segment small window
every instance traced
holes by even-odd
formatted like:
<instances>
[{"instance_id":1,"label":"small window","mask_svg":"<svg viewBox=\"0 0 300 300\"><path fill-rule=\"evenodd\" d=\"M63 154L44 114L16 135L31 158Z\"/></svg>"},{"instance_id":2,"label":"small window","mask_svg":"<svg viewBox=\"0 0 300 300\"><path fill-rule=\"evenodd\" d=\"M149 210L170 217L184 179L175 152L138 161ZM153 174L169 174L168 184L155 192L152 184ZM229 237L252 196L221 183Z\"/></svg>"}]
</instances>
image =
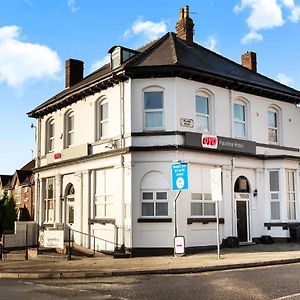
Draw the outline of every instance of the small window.
<instances>
[{"instance_id":1,"label":"small window","mask_svg":"<svg viewBox=\"0 0 300 300\"><path fill-rule=\"evenodd\" d=\"M202 132L209 132L210 130L210 119L209 102L209 98L197 95L196 98L196 120L197 128Z\"/></svg>"},{"instance_id":2,"label":"small window","mask_svg":"<svg viewBox=\"0 0 300 300\"><path fill-rule=\"evenodd\" d=\"M234 105L234 131L235 137L240 138L246 138L246 109L245 105L236 103Z\"/></svg>"},{"instance_id":3,"label":"small window","mask_svg":"<svg viewBox=\"0 0 300 300\"><path fill-rule=\"evenodd\" d=\"M278 115L277 111L273 110L269 110L271 111L268 111L268 139L270 143L278 143Z\"/></svg>"},{"instance_id":4,"label":"small window","mask_svg":"<svg viewBox=\"0 0 300 300\"><path fill-rule=\"evenodd\" d=\"M142 191L142 217L167 217L168 215L168 195L167 191Z\"/></svg>"},{"instance_id":5,"label":"small window","mask_svg":"<svg viewBox=\"0 0 300 300\"><path fill-rule=\"evenodd\" d=\"M144 120L145 124L144 125L146 130L152 130L163 129L164 125L163 126L164 121L163 100L163 92L161 91L155 91L151 92L144 92Z\"/></svg>"},{"instance_id":6,"label":"small window","mask_svg":"<svg viewBox=\"0 0 300 300\"><path fill-rule=\"evenodd\" d=\"M216 213L215 210L216 208L215 203L212 199L212 195L209 193L192 193L191 196L191 216L196 217L215 217Z\"/></svg>"}]
</instances>

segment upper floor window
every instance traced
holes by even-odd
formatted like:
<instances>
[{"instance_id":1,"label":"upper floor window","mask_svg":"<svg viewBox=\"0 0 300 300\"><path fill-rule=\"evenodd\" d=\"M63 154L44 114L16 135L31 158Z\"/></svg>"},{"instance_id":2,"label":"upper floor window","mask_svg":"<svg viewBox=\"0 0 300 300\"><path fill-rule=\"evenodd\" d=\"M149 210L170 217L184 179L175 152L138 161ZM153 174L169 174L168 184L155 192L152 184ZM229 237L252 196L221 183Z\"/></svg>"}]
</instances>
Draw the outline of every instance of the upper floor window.
<instances>
[{"instance_id":1,"label":"upper floor window","mask_svg":"<svg viewBox=\"0 0 300 300\"><path fill-rule=\"evenodd\" d=\"M46 151L47 153L55 151L54 150L54 144L55 136L54 134L55 130L55 126L54 119L51 119L47 122L46 127Z\"/></svg>"},{"instance_id":2,"label":"upper floor window","mask_svg":"<svg viewBox=\"0 0 300 300\"><path fill-rule=\"evenodd\" d=\"M164 127L164 109L163 92L161 91L146 91L148 92L144 92L144 128L147 130L156 130L163 129Z\"/></svg>"},{"instance_id":3,"label":"upper floor window","mask_svg":"<svg viewBox=\"0 0 300 300\"><path fill-rule=\"evenodd\" d=\"M66 148L74 144L74 114L71 110L71 112L67 113L65 119L65 135L66 139L65 142Z\"/></svg>"},{"instance_id":4,"label":"upper floor window","mask_svg":"<svg viewBox=\"0 0 300 300\"><path fill-rule=\"evenodd\" d=\"M210 115L209 102L209 98L207 97L196 95L196 125L199 130L203 132L209 132L210 130Z\"/></svg>"},{"instance_id":5,"label":"upper floor window","mask_svg":"<svg viewBox=\"0 0 300 300\"><path fill-rule=\"evenodd\" d=\"M270 143L278 143L278 111L277 111L274 109L269 109L268 114L268 139Z\"/></svg>"},{"instance_id":6,"label":"upper floor window","mask_svg":"<svg viewBox=\"0 0 300 300\"><path fill-rule=\"evenodd\" d=\"M104 101L100 101L97 106L97 111L98 129L97 127L98 135L98 139L109 136L108 135L109 128L108 109L109 109L107 100L102 100Z\"/></svg>"},{"instance_id":7,"label":"upper floor window","mask_svg":"<svg viewBox=\"0 0 300 300\"><path fill-rule=\"evenodd\" d=\"M246 138L247 136L247 134L246 129L247 131L246 124L246 108L245 104L239 103L234 103L234 133L235 137L240 138Z\"/></svg>"}]
</instances>

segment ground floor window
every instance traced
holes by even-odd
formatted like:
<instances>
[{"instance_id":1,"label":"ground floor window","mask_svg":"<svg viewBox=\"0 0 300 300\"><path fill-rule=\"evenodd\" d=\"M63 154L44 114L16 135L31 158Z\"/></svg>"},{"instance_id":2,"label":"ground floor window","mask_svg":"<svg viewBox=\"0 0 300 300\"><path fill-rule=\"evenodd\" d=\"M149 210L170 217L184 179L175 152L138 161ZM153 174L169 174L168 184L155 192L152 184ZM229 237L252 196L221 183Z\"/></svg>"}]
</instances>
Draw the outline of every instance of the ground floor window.
<instances>
[{"instance_id":1,"label":"ground floor window","mask_svg":"<svg viewBox=\"0 0 300 300\"><path fill-rule=\"evenodd\" d=\"M286 172L286 183L287 199L287 203L288 219L291 220L295 220L296 218L296 201L295 182L295 171L289 170L287 171Z\"/></svg>"},{"instance_id":2,"label":"ground floor window","mask_svg":"<svg viewBox=\"0 0 300 300\"><path fill-rule=\"evenodd\" d=\"M271 220L280 220L280 207L279 178L279 170L270 170L269 173L270 194L270 202L271 216Z\"/></svg>"},{"instance_id":3,"label":"ground floor window","mask_svg":"<svg viewBox=\"0 0 300 300\"><path fill-rule=\"evenodd\" d=\"M113 169L106 169L104 170L100 170L96 172L96 189L94 205L94 218L115 218L115 207L114 198L115 182L114 178Z\"/></svg>"},{"instance_id":4,"label":"ground floor window","mask_svg":"<svg viewBox=\"0 0 300 300\"><path fill-rule=\"evenodd\" d=\"M148 190L150 191L142 191L141 195L142 199L141 198L142 206L142 217L167 217L168 215L168 195L167 191L152 191Z\"/></svg>"},{"instance_id":5,"label":"ground floor window","mask_svg":"<svg viewBox=\"0 0 300 300\"><path fill-rule=\"evenodd\" d=\"M192 193L191 196L191 216L200 217L215 217L216 213L215 210L216 208L214 200L213 202L211 193L202 193L198 192L200 193Z\"/></svg>"},{"instance_id":6,"label":"ground floor window","mask_svg":"<svg viewBox=\"0 0 300 300\"><path fill-rule=\"evenodd\" d=\"M44 208L44 222L47 223L53 223L54 221L54 177L49 177L51 178L46 178L45 183L45 189Z\"/></svg>"}]
</instances>

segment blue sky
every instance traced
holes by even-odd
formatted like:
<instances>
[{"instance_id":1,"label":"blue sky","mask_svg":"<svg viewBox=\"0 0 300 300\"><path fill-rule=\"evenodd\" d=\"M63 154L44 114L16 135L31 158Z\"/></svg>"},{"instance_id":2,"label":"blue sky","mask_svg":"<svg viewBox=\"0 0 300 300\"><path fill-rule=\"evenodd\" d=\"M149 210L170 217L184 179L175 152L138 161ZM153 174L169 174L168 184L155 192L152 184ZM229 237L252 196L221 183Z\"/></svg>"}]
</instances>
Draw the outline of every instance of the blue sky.
<instances>
[{"instance_id":1,"label":"blue sky","mask_svg":"<svg viewBox=\"0 0 300 300\"><path fill-rule=\"evenodd\" d=\"M189 0L139 1L63 0L0 0L1 5L0 16L0 99L1 109L0 122L1 136L0 159L0 174L11 174L29 161L35 151L34 138L34 129L30 125L36 121L27 117L26 113L64 88L64 68L65 60L72 58L83 60L85 64L85 76L107 60L107 51L114 45L121 45L131 48L139 47L169 31L174 31L180 8L189 5L195 28L194 41L239 63L241 54L247 51L256 51L258 58L258 72L300 90L300 0Z\"/></svg>"}]
</instances>

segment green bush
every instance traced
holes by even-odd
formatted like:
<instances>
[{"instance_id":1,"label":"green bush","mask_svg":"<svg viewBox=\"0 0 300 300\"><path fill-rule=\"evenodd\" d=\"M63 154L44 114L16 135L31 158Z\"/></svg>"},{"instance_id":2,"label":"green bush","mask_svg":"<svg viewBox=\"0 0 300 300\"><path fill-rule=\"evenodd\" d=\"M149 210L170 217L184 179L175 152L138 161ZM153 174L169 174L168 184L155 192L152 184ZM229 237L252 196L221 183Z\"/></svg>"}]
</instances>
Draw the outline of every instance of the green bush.
<instances>
[{"instance_id":1,"label":"green bush","mask_svg":"<svg viewBox=\"0 0 300 300\"><path fill-rule=\"evenodd\" d=\"M1 228L0 228L2 232L5 231L13 231L14 229L14 222L15 222L17 218L16 209L16 205L14 200L13 197L9 197L5 194L0 201L0 208L1 212L0 214Z\"/></svg>"},{"instance_id":2,"label":"green bush","mask_svg":"<svg viewBox=\"0 0 300 300\"><path fill-rule=\"evenodd\" d=\"M29 211L25 206L24 208L20 208L19 215L19 221L31 221L31 217Z\"/></svg>"}]
</instances>

